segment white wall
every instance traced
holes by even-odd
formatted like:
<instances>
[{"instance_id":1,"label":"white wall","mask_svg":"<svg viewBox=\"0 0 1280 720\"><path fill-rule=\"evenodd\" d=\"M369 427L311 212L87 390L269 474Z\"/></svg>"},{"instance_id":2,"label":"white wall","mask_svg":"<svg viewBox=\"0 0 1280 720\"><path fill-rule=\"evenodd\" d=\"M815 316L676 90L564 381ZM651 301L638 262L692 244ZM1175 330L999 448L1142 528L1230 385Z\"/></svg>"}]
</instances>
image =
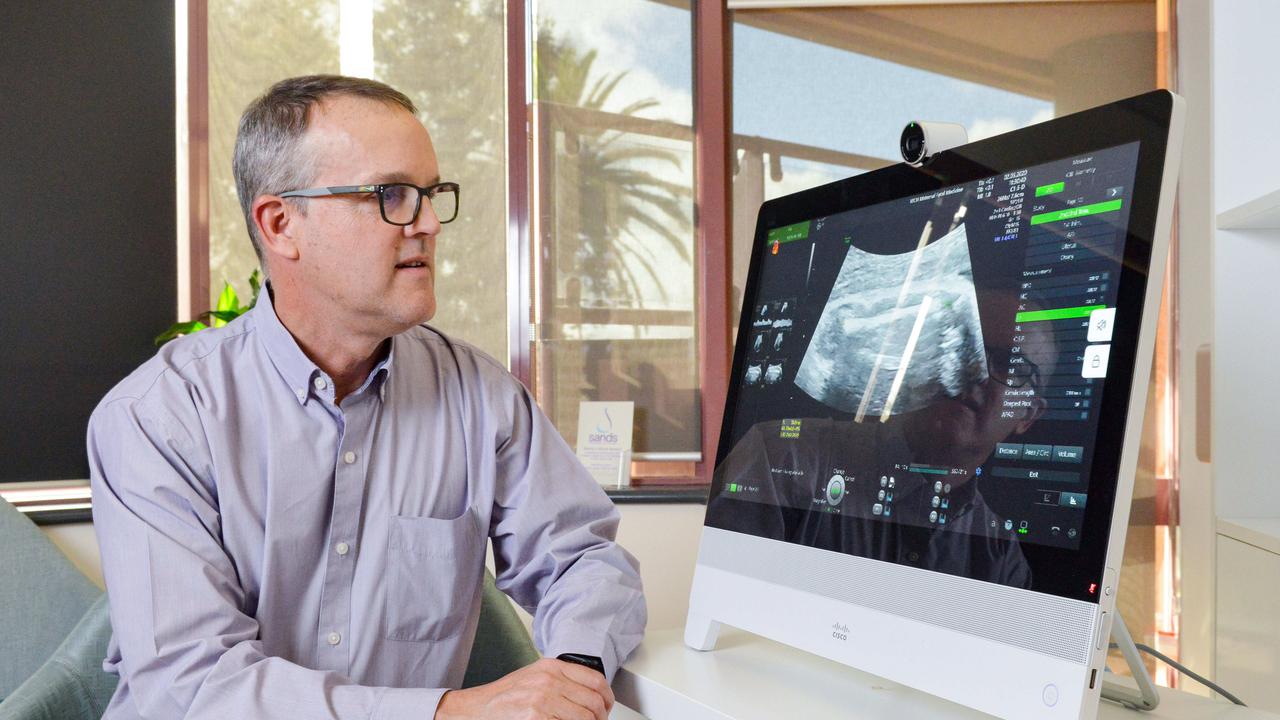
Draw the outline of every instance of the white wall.
<instances>
[{"instance_id":1,"label":"white wall","mask_svg":"<svg viewBox=\"0 0 1280 720\"><path fill-rule=\"evenodd\" d=\"M1280 354L1280 325L1277 321L1276 277L1280 277L1280 234L1275 230L1219 230L1214 241L1214 345L1213 356L1214 431L1212 437L1217 514L1221 517L1275 517L1280 499L1275 468L1276 408L1280 403L1280 383L1275 382L1275 363ZM1276 28L1280 27L1280 4L1272 0L1234 0L1213 4L1213 175L1217 214L1280 188L1280 139L1275 131L1280 118L1280 88L1273 62Z\"/></svg>"},{"instance_id":2,"label":"white wall","mask_svg":"<svg viewBox=\"0 0 1280 720\"><path fill-rule=\"evenodd\" d=\"M618 541L639 559L649 607L649 630L683 626L696 555L705 509L704 505L651 505L630 504L619 506L622 516ZM71 560L83 572L101 586L102 578L98 548L92 525L88 523L43 526L44 532Z\"/></svg>"},{"instance_id":3,"label":"white wall","mask_svg":"<svg viewBox=\"0 0 1280 720\"><path fill-rule=\"evenodd\" d=\"M73 524L47 525L41 527L46 535L71 561L79 570L95 582L99 587L103 587L103 583L99 553L92 523L75 523Z\"/></svg>"},{"instance_id":4,"label":"white wall","mask_svg":"<svg viewBox=\"0 0 1280 720\"><path fill-rule=\"evenodd\" d=\"M683 627L694 568L706 507L700 504L683 505L619 505L623 516L618 541L638 558L648 601L650 630Z\"/></svg>"}]
</instances>

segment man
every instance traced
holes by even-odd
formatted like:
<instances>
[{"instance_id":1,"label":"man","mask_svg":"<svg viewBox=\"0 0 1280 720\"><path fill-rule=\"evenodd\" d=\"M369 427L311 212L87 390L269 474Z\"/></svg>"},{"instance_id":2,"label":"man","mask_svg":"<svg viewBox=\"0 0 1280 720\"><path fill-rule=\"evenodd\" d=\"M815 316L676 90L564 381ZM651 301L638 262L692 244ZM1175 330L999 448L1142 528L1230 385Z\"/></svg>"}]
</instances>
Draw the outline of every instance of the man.
<instances>
[{"instance_id":1,"label":"man","mask_svg":"<svg viewBox=\"0 0 1280 720\"><path fill-rule=\"evenodd\" d=\"M122 678L105 718L547 718L604 720L614 701L607 682L639 641L647 617L635 560L613 542L619 516L523 387L490 357L423 324L435 312L434 275L437 236L456 211L457 186L442 182L430 139L408 97L380 83L330 75L282 80L245 111L235 144L235 175L250 234L270 282L255 308L237 321L171 343L108 394L90 420L89 437L95 520L115 632L105 666ZM477 626L486 539L492 540L498 586L534 615L535 642L547 658L569 653L599 657L605 672L548 658L489 685L458 691Z\"/></svg>"}]
</instances>

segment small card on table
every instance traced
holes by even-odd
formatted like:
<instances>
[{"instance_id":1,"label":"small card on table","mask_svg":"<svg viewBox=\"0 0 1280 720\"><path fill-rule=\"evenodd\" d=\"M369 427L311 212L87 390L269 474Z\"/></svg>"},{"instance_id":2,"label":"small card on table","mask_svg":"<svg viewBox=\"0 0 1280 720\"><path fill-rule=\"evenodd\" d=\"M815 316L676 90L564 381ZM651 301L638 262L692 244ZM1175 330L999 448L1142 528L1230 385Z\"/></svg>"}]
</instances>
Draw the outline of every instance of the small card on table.
<instances>
[{"instance_id":1,"label":"small card on table","mask_svg":"<svg viewBox=\"0 0 1280 720\"><path fill-rule=\"evenodd\" d=\"M578 428L577 457L601 486L620 487L630 484L630 472L634 403L630 401L582 401L580 405Z\"/></svg>"}]
</instances>

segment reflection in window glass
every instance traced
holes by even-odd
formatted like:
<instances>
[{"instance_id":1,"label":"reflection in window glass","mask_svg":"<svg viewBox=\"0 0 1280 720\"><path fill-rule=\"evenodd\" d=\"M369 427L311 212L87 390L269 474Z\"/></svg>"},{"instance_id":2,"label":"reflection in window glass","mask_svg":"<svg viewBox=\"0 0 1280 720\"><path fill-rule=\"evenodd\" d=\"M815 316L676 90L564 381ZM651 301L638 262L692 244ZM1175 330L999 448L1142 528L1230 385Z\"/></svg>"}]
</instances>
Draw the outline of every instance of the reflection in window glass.
<instances>
[{"instance_id":1,"label":"reflection in window glass","mask_svg":"<svg viewBox=\"0 0 1280 720\"><path fill-rule=\"evenodd\" d=\"M247 292L246 279L257 263L240 212L231 171L231 157L238 117L248 103L273 83L291 75L340 72L374 77L406 93L418 105L420 116L432 136L443 178L462 185L460 215L441 234L437 248L437 313L431 324L478 346L505 364L507 357L505 246L506 213L505 76L504 3L500 0L442 3L425 0L239 0L210 3L210 156L211 208L210 267L214 295L228 279L242 292Z\"/></svg>"},{"instance_id":2,"label":"reflection in window glass","mask_svg":"<svg viewBox=\"0 0 1280 720\"><path fill-rule=\"evenodd\" d=\"M661 454L698 452L700 445L694 274L691 21L688 9L648 0L619 0L602 4L545 0L536 5L535 91L536 169L534 222L537 242L535 389L540 403L569 442L575 442L580 400L633 400L636 406L634 447L638 459Z\"/></svg>"},{"instance_id":3,"label":"reflection in window glass","mask_svg":"<svg viewBox=\"0 0 1280 720\"><path fill-rule=\"evenodd\" d=\"M382 0L375 4L373 49L376 76L410 96L433 139L442 178L461 184L459 218L445 227L436 246L438 311L430 324L480 347L504 364L508 362L506 296L506 241L505 4L502 0L471 0L467 2L439 2L435 0Z\"/></svg>"}]
</instances>

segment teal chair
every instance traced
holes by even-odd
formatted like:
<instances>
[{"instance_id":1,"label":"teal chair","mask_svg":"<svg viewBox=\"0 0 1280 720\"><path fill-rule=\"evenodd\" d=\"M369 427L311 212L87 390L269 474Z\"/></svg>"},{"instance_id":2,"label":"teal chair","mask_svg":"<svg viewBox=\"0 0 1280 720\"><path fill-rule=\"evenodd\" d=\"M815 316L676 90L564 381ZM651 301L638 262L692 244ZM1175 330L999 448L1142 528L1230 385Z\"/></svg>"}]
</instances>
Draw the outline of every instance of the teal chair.
<instances>
[{"instance_id":1,"label":"teal chair","mask_svg":"<svg viewBox=\"0 0 1280 720\"><path fill-rule=\"evenodd\" d=\"M27 518L0 498L0 546L5 553L0 565L0 634L5 640L0 646L0 719L52 717L80 717L72 714L45 715L30 713L15 714L14 708L25 706L36 708L49 703L41 693L34 693L28 678L61 675L77 664L63 652L74 652L82 643L96 638L71 637L72 629L90 619L87 615L102 595L102 591L74 567L61 551ZM99 665L105 653L106 637L104 632L97 660L97 675L103 675ZM59 692L72 693L74 685L59 686ZM97 707L97 717L105 706L105 698Z\"/></svg>"},{"instance_id":2,"label":"teal chair","mask_svg":"<svg viewBox=\"0 0 1280 720\"><path fill-rule=\"evenodd\" d=\"M0 498L0 548L4 548L5 560L0 566L0 631L6 639L0 650L0 720L99 720L113 692L118 679L100 668L111 632L106 597L97 586L83 576L28 518ZM539 656L519 618L506 596L496 589L492 576L485 572L479 628L465 676L464 688L487 683L537 660Z\"/></svg>"}]
</instances>

